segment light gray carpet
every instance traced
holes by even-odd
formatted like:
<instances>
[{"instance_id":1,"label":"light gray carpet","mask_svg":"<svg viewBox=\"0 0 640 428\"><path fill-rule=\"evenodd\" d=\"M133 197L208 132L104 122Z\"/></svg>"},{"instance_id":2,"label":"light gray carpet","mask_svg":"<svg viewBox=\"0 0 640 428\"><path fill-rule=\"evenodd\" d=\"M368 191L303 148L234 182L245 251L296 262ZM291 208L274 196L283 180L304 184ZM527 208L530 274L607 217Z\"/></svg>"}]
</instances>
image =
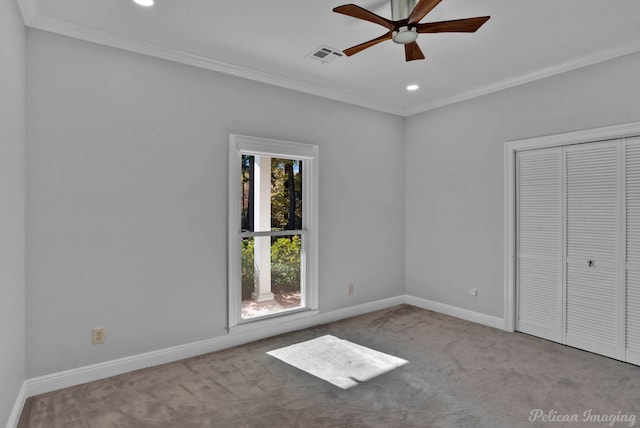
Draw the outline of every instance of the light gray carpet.
<instances>
[{"instance_id":1,"label":"light gray carpet","mask_svg":"<svg viewBox=\"0 0 640 428\"><path fill-rule=\"evenodd\" d=\"M103 427L391 427L626 427L630 422L586 422L581 419L591 408L591 415L635 415L637 427L640 422L640 368L635 366L518 333L511 334L409 306L400 306L369 314L256 342L234 348L29 398L18 427L50 428ZM330 334L370 348L409 360L408 364L346 390L341 389L267 355L268 351L318 337ZM576 415L580 422L529 421L531 412L538 408L546 415Z\"/></svg>"}]
</instances>

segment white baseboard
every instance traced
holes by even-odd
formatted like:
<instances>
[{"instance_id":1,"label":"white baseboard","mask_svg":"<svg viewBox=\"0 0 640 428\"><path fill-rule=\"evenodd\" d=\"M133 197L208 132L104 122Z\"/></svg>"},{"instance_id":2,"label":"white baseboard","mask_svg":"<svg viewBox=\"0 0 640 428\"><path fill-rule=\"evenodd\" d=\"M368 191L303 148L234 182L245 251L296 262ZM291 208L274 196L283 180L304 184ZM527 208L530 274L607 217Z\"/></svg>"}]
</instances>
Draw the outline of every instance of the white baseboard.
<instances>
[{"instance_id":1,"label":"white baseboard","mask_svg":"<svg viewBox=\"0 0 640 428\"><path fill-rule=\"evenodd\" d=\"M316 316L298 319L294 322L289 322L233 332L227 335L113 360L28 379L24 383L16 402L12 416L17 421L26 397L32 396L121 374L140 369L167 363L225 349L277 335L318 325L324 324L406 303L414 306L500 329L504 329L504 319L408 295L394 297L324 313L320 312Z\"/></svg>"},{"instance_id":2,"label":"white baseboard","mask_svg":"<svg viewBox=\"0 0 640 428\"><path fill-rule=\"evenodd\" d=\"M440 313L487 326L503 330L505 329L505 321L504 319L457 307L429 300L408 295L405 295L405 303L414 306Z\"/></svg>"},{"instance_id":3,"label":"white baseboard","mask_svg":"<svg viewBox=\"0 0 640 428\"><path fill-rule=\"evenodd\" d=\"M27 391L26 381L22 383L22 384L17 396L13 407L6 425L6 428L15 428L18 423L26 400L28 396Z\"/></svg>"},{"instance_id":4,"label":"white baseboard","mask_svg":"<svg viewBox=\"0 0 640 428\"><path fill-rule=\"evenodd\" d=\"M32 396L121 374L132 371L175 361L225 349L269 337L335 321L402 304L405 300L403 295L324 313L319 313L315 316L281 324L231 333L227 335L122 358L68 370L26 380L26 396Z\"/></svg>"}]
</instances>

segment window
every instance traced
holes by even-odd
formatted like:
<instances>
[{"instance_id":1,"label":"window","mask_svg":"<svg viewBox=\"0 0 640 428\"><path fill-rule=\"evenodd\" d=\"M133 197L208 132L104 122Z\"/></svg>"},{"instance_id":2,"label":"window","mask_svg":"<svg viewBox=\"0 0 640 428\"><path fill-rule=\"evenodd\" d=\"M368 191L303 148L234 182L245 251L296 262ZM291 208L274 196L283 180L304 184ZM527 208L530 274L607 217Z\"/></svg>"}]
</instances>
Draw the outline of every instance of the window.
<instances>
[{"instance_id":1,"label":"window","mask_svg":"<svg viewBox=\"0 0 640 428\"><path fill-rule=\"evenodd\" d=\"M317 254L318 242L317 219L317 166L318 146L288 142L230 134L229 199L229 328L242 324L317 308Z\"/></svg>"}]
</instances>

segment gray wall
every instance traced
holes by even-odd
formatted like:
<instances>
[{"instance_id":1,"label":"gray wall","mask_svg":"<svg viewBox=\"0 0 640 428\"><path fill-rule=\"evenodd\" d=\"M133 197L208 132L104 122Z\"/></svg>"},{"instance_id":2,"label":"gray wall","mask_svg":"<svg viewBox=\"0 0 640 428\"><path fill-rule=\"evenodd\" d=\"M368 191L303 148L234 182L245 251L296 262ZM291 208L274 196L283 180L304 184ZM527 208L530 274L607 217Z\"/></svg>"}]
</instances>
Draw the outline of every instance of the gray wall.
<instances>
[{"instance_id":1,"label":"gray wall","mask_svg":"<svg viewBox=\"0 0 640 428\"><path fill-rule=\"evenodd\" d=\"M635 54L410 117L406 123L406 270L405 285L407 294L499 317L503 317L504 264L503 148L506 141L630 122L640 121L640 54ZM479 287L478 298L468 294L469 287Z\"/></svg>"},{"instance_id":2,"label":"gray wall","mask_svg":"<svg viewBox=\"0 0 640 428\"><path fill-rule=\"evenodd\" d=\"M27 144L27 376L31 377L226 334L227 137L230 132L320 144L320 305L324 312L405 293L499 317L503 310L503 143L510 140L640 120L640 55L632 55L404 119L233 77L36 31L27 31L27 112L30 126ZM106 326L107 342L99 347L90 345L90 328ZM347 297L346 284L355 283L355 296ZM468 295L469 286L481 289L478 298Z\"/></svg>"},{"instance_id":3,"label":"gray wall","mask_svg":"<svg viewBox=\"0 0 640 428\"><path fill-rule=\"evenodd\" d=\"M228 76L29 29L27 36L27 99L29 126L27 147L28 211L27 294L27 376L31 377L226 334L227 315L227 157L229 132L319 144L320 148L320 259L319 298L322 312L403 294L404 270L404 119L394 116ZM106 327L106 344L92 347L89 333L94 326ZM347 296L347 283L355 283L355 296Z\"/></svg>"},{"instance_id":4,"label":"gray wall","mask_svg":"<svg viewBox=\"0 0 640 428\"><path fill-rule=\"evenodd\" d=\"M25 29L15 1L0 1L0 427L6 423L21 385L25 378L25 196Z\"/></svg>"}]
</instances>

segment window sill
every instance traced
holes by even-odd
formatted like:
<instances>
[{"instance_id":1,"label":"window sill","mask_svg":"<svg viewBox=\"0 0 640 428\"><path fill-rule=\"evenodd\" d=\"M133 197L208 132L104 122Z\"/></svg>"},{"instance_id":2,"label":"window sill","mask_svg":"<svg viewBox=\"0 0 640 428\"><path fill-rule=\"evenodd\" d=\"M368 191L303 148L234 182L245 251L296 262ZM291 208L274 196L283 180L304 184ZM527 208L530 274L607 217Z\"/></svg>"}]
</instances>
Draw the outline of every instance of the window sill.
<instances>
[{"instance_id":1,"label":"window sill","mask_svg":"<svg viewBox=\"0 0 640 428\"><path fill-rule=\"evenodd\" d=\"M296 309L286 313L280 313L269 316L261 317L256 319L244 320L234 326L229 328L229 334L245 333L245 332L278 326L297 321L303 319L307 319L318 315L320 310L305 308L300 309Z\"/></svg>"}]
</instances>

